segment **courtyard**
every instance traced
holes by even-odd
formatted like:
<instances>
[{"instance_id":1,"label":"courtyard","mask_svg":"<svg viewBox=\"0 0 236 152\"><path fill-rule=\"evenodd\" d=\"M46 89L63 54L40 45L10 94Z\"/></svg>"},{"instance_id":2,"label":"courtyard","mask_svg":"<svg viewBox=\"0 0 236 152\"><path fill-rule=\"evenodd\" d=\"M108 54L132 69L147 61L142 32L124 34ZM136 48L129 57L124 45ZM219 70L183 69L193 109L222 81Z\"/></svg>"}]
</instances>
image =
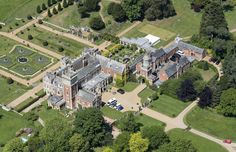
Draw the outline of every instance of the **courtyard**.
<instances>
[{"instance_id":1,"label":"courtyard","mask_svg":"<svg viewBox=\"0 0 236 152\"><path fill-rule=\"evenodd\" d=\"M49 66L53 63L53 58L52 58L29 48L22 45L15 45L10 52L9 52L1 57L0 58L0 67L2 68L18 75L21 77L32 77L42 70Z\"/></svg>"}]
</instances>

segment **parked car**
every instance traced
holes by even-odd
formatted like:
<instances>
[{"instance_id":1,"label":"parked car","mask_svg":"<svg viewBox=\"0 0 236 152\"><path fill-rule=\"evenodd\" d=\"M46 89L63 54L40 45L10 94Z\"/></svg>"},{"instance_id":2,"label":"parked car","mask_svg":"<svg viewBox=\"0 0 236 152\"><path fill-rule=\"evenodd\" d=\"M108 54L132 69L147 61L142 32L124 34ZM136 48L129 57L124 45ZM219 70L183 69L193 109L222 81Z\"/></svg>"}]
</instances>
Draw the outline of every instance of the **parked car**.
<instances>
[{"instance_id":1,"label":"parked car","mask_svg":"<svg viewBox=\"0 0 236 152\"><path fill-rule=\"evenodd\" d=\"M220 61L221 60L218 60L214 63L217 65L219 65Z\"/></svg>"},{"instance_id":2,"label":"parked car","mask_svg":"<svg viewBox=\"0 0 236 152\"><path fill-rule=\"evenodd\" d=\"M116 107L116 110L120 111L124 109L125 108L121 105L120 105Z\"/></svg>"},{"instance_id":3,"label":"parked car","mask_svg":"<svg viewBox=\"0 0 236 152\"><path fill-rule=\"evenodd\" d=\"M232 140L230 139L226 139L222 142L229 144L233 143L232 142Z\"/></svg>"},{"instance_id":4,"label":"parked car","mask_svg":"<svg viewBox=\"0 0 236 152\"><path fill-rule=\"evenodd\" d=\"M117 92L121 94L124 94L126 92L122 89L118 89Z\"/></svg>"},{"instance_id":5,"label":"parked car","mask_svg":"<svg viewBox=\"0 0 236 152\"><path fill-rule=\"evenodd\" d=\"M178 52L177 50L177 54L182 55L184 55L184 52L179 50Z\"/></svg>"}]
</instances>

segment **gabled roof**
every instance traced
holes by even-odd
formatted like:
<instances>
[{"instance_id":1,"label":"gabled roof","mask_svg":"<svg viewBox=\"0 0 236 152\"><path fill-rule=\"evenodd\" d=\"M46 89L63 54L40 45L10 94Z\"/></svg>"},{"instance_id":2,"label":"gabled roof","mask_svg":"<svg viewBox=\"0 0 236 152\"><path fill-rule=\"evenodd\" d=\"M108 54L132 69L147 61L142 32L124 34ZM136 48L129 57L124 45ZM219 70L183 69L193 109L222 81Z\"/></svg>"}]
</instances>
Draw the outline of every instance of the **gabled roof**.
<instances>
[{"instance_id":1,"label":"gabled roof","mask_svg":"<svg viewBox=\"0 0 236 152\"><path fill-rule=\"evenodd\" d=\"M198 47L184 42L182 41L181 40L178 44L179 49L181 50L186 48L191 50L200 54L204 53L204 49Z\"/></svg>"}]
</instances>

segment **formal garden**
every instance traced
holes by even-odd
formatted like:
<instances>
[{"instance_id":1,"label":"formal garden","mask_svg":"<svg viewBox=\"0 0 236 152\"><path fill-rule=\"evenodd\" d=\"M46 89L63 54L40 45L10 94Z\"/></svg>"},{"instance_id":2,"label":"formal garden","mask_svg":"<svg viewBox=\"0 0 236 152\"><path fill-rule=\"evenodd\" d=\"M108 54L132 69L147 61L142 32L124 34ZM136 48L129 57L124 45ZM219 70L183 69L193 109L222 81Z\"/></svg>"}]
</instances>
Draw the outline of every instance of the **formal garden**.
<instances>
[{"instance_id":1,"label":"formal garden","mask_svg":"<svg viewBox=\"0 0 236 152\"><path fill-rule=\"evenodd\" d=\"M40 70L43 70L52 64L53 64L53 58L50 57L35 51L27 47L20 45L15 45L10 52L9 52L0 58L0 66L4 69L16 74L22 77L30 77L34 76L37 72L40 72Z\"/></svg>"},{"instance_id":2,"label":"formal garden","mask_svg":"<svg viewBox=\"0 0 236 152\"><path fill-rule=\"evenodd\" d=\"M142 58L145 52L141 50L138 51L136 46L135 45L130 47L131 46L125 46L118 44L112 44L106 48L109 51L104 51L102 54L103 56L108 57L121 63L126 64L131 66L132 65L137 62L140 58Z\"/></svg>"}]
</instances>

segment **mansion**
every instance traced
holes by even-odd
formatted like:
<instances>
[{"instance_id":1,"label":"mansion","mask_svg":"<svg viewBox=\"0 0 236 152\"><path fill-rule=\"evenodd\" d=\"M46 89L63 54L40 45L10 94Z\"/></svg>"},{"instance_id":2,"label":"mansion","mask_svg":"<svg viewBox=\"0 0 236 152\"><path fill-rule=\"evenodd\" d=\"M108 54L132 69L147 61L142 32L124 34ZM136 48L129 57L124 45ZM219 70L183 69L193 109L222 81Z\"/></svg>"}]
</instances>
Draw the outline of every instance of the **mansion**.
<instances>
[{"instance_id":1,"label":"mansion","mask_svg":"<svg viewBox=\"0 0 236 152\"><path fill-rule=\"evenodd\" d=\"M108 84L115 81L118 78L124 78L129 73L136 74L137 77L142 77L149 81L149 83L159 86L165 81L172 78L177 78L189 68L194 60L200 60L206 56L205 50L184 42L178 37L169 45L165 48L158 49L154 47L155 41L149 42L149 39L145 38L130 38L132 39L124 38L119 39L121 44L126 46L137 45L138 51L141 49L145 51L145 55L138 59L132 67L101 55L98 49L90 48L84 50L80 57L73 59L64 56L61 60L61 67L53 71L46 74L43 79L44 89L48 97L48 105L54 108L59 109L64 106L70 109L84 108L89 107L98 107L102 104L101 97L103 92L106 91Z\"/></svg>"}]
</instances>

